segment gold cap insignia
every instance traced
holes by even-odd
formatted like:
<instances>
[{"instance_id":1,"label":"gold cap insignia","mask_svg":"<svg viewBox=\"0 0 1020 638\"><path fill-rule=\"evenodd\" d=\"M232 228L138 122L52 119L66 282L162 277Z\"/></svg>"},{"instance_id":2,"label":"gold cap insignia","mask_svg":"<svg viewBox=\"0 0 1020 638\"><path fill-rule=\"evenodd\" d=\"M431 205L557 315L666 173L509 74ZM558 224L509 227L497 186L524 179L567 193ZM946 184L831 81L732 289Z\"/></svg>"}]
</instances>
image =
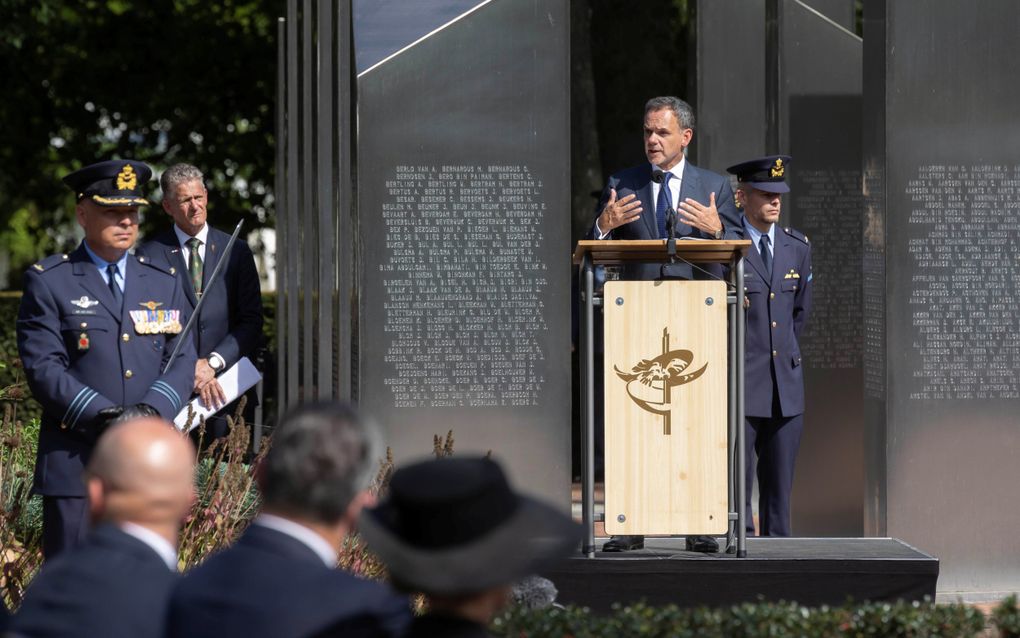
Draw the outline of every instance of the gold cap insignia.
<instances>
[{"instance_id":1,"label":"gold cap insignia","mask_svg":"<svg viewBox=\"0 0 1020 638\"><path fill-rule=\"evenodd\" d=\"M137 184L137 176L133 168L130 164L126 164L121 170L116 179L116 185L119 190L134 190Z\"/></svg>"},{"instance_id":2,"label":"gold cap insignia","mask_svg":"<svg viewBox=\"0 0 1020 638\"><path fill-rule=\"evenodd\" d=\"M140 302L139 305L149 310L155 310L164 304L162 302L148 301L146 302Z\"/></svg>"},{"instance_id":3,"label":"gold cap insignia","mask_svg":"<svg viewBox=\"0 0 1020 638\"><path fill-rule=\"evenodd\" d=\"M783 160L780 158L775 159L774 165L770 171L770 176L774 178L779 177L779 178L784 177L785 169L783 165Z\"/></svg>"}]
</instances>

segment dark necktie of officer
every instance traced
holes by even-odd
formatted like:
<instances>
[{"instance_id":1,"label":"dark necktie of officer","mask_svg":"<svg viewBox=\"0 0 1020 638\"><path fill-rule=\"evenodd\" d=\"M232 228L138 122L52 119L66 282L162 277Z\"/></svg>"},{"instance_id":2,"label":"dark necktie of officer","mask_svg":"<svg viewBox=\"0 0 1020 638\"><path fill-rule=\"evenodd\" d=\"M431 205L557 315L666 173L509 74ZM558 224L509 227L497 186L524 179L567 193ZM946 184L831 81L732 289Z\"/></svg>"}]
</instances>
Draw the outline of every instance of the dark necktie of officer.
<instances>
[{"instance_id":1,"label":"dark necktie of officer","mask_svg":"<svg viewBox=\"0 0 1020 638\"><path fill-rule=\"evenodd\" d=\"M123 307L123 294L119 286L116 281L116 276L118 272L117 264L110 263L107 268L108 284L111 292L118 312L122 311Z\"/></svg>"},{"instance_id":2,"label":"dark necktie of officer","mask_svg":"<svg viewBox=\"0 0 1020 638\"><path fill-rule=\"evenodd\" d=\"M772 256L769 247L769 235L763 234L759 242L759 249L761 258L770 279L772 275Z\"/></svg>"},{"instance_id":3,"label":"dark necktie of officer","mask_svg":"<svg viewBox=\"0 0 1020 638\"><path fill-rule=\"evenodd\" d=\"M669 188L669 182L672 177L671 172L665 172L659 190L656 206L656 217L659 235L660 238L667 238L666 215L666 211L671 207L671 196Z\"/></svg>"},{"instance_id":4,"label":"dark necktie of officer","mask_svg":"<svg viewBox=\"0 0 1020 638\"><path fill-rule=\"evenodd\" d=\"M192 236L187 242L189 249L189 256L188 265L190 277L196 295L202 293L203 270L203 263L199 251L201 240Z\"/></svg>"}]
</instances>

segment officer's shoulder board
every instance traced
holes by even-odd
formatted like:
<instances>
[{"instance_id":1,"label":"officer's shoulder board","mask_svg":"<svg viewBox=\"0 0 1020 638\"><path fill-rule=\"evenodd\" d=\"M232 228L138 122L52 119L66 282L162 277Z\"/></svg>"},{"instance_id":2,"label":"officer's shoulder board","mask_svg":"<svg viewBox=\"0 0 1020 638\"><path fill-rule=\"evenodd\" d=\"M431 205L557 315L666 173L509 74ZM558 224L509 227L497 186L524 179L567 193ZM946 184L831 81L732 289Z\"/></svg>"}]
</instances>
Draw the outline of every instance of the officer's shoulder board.
<instances>
[{"instance_id":1,"label":"officer's shoulder board","mask_svg":"<svg viewBox=\"0 0 1020 638\"><path fill-rule=\"evenodd\" d=\"M136 255L135 257L138 262L143 265L154 269L162 273L172 276L176 274L176 268L166 263L159 260L155 260L145 255Z\"/></svg>"},{"instance_id":2,"label":"officer's shoulder board","mask_svg":"<svg viewBox=\"0 0 1020 638\"><path fill-rule=\"evenodd\" d=\"M69 263L70 259L69 254L55 254L47 257L32 265L31 270L41 273L46 272L62 264Z\"/></svg>"},{"instance_id":3,"label":"officer's shoulder board","mask_svg":"<svg viewBox=\"0 0 1020 638\"><path fill-rule=\"evenodd\" d=\"M804 243L805 244L809 244L808 237L799 231L793 228L789 227L784 227L783 230L787 235L796 239Z\"/></svg>"}]
</instances>

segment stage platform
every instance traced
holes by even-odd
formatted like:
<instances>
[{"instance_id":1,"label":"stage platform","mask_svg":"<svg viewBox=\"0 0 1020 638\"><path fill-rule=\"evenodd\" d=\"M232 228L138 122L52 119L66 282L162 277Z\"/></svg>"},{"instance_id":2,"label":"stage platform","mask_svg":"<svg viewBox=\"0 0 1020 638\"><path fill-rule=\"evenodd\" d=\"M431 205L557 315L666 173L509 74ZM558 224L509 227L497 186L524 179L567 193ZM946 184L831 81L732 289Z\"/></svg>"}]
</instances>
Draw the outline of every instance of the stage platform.
<instances>
[{"instance_id":1,"label":"stage platform","mask_svg":"<svg viewBox=\"0 0 1020 638\"><path fill-rule=\"evenodd\" d=\"M794 601L805 605L842 604L849 598L856 600L919 600L926 596L935 597L939 560L895 538L747 538L747 557L740 559L731 554L701 554L685 551L684 538L647 538L645 549L623 553L597 553L595 558L570 558L544 573L559 589L558 603L590 607L596 611L608 611L613 602L636 602L642 600L655 605L672 603L682 606L718 606L763 599ZM600 549L606 538L599 538L596 544Z\"/></svg>"}]
</instances>

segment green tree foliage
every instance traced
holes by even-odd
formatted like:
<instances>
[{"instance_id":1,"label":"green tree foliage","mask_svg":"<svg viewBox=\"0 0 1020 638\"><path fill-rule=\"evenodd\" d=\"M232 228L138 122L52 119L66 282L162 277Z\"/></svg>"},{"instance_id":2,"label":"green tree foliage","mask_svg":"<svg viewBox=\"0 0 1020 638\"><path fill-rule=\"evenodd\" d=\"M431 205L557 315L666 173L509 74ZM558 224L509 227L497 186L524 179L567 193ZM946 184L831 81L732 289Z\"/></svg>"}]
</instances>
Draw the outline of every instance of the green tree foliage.
<instances>
[{"instance_id":1,"label":"green tree foliage","mask_svg":"<svg viewBox=\"0 0 1020 638\"><path fill-rule=\"evenodd\" d=\"M212 188L210 208L220 226L231 226L244 215L248 231L271 222L266 214L272 203L276 77L276 17L285 10L280 0L0 0L0 117L4 133L0 148L0 250L9 251L15 286L21 270L33 260L73 244L72 194L59 182L64 174L98 160L127 157L145 161L160 169L182 160L205 170ZM145 220L147 228L162 227L166 220L155 206ZM158 198L154 182L151 193Z\"/></svg>"}]
</instances>

